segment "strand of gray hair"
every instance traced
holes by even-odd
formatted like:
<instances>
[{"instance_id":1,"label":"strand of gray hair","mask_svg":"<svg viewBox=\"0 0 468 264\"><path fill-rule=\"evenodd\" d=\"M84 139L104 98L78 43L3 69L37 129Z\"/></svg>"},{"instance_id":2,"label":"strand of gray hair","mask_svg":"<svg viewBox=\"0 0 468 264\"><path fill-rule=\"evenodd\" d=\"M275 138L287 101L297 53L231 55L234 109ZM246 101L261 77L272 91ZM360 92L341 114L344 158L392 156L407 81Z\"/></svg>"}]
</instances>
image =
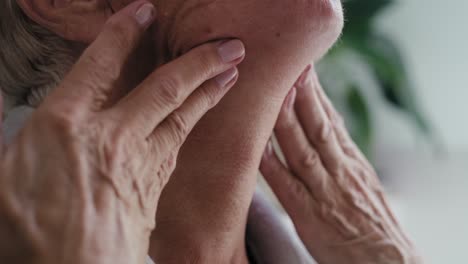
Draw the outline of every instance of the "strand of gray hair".
<instances>
[{"instance_id":1,"label":"strand of gray hair","mask_svg":"<svg viewBox=\"0 0 468 264\"><path fill-rule=\"evenodd\" d=\"M56 86L71 67L74 61L74 57L70 47L70 43L34 22L26 16L16 2L16 0L0 0L0 88L4 96L5 110L20 105L25 105L37 107L48 93Z\"/></svg>"}]
</instances>

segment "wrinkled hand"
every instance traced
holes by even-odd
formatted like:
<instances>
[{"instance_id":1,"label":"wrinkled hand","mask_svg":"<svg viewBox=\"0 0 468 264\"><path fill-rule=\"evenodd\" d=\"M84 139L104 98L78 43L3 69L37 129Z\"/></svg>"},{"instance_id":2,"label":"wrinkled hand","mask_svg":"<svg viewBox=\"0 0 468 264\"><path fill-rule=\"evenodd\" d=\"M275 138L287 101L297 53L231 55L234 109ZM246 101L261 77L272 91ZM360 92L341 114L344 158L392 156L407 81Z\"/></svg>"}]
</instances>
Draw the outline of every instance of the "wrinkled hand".
<instances>
[{"instance_id":1,"label":"wrinkled hand","mask_svg":"<svg viewBox=\"0 0 468 264\"><path fill-rule=\"evenodd\" d=\"M178 150L197 121L222 98L237 79L236 65L242 60L242 55L227 54L221 42L202 45L182 57L157 69L136 87L125 87L132 91L115 99L117 81L121 76L125 63L154 19L154 14L144 21L137 10L144 5L153 8L144 1L136 1L111 18L96 41L88 48L68 75L54 92L44 101L12 143L3 152L1 159L0 192L0 218L3 224L0 228L0 259L18 263L143 263L147 252L150 234L154 227L155 212L160 194L174 168Z\"/></svg>"},{"instance_id":2,"label":"wrinkled hand","mask_svg":"<svg viewBox=\"0 0 468 264\"><path fill-rule=\"evenodd\" d=\"M275 128L275 135L286 161L286 165L281 162L270 141L265 152L261 166L262 173L291 217L300 236L311 254L320 264L385 263L420 263L412 244L405 235L389 207L375 171L350 138L343 123L342 119L333 107L323 91L313 68L309 67L301 76L287 97L283 106Z\"/></svg>"}]
</instances>

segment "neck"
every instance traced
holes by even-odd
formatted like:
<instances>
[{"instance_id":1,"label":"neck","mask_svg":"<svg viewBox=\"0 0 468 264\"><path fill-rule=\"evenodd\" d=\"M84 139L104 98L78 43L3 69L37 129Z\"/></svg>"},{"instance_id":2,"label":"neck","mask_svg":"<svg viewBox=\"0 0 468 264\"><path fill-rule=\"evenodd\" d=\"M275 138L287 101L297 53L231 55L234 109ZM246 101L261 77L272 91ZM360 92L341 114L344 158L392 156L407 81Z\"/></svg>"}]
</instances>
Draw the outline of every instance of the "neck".
<instances>
[{"instance_id":1,"label":"neck","mask_svg":"<svg viewBox=\"0 0 468 264\"><path fill-rule=\"evenodd\" d=\"M255 64L256 59L263 61L256 56L247 59L240 67L240 77L238 83L224 99L198 123L181 150L177 167L159 203L157 217L157 228L154 233L151 250L154 258L169 263L181 263L181 259L169 252L197 252L197 258L213 260L205 263L217 263L213 252L226 256L233 256L232 261L222 263L240 263L233 260L240 256L245 256L245 231L248 211L256 185L259 164L266 144L271 134L284 98L303 68L299 66L283 67L266 67ZM169 248L168 241L178 248ZM203 254L208 252L210 256Z\"/></svg>"}]
</instances>

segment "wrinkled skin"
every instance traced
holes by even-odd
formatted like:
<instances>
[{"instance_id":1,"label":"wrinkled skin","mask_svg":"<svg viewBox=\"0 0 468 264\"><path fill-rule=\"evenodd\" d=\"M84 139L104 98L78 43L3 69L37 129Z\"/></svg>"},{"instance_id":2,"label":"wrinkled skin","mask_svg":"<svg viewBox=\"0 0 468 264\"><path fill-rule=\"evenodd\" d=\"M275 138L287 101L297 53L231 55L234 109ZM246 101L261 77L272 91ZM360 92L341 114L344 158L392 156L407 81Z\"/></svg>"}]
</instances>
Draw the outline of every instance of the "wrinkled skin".
<instances>
[{"instance_id":1,"label":"wrinkled skin","mask_svg":"<svg viewBox=\"0 0 468 264\"><path fill-rule=\"evenodd\" d=\"M184 146L179 157L179 164L161 199L158 209L157 228L154 234L151 254L155 260L167 263L186 263L190 262L211 263L246 262L244 238L248 209L255 187L257 170L265 144L270 134L285 95L307 64L323 55L337 37L341 28L341 9L327 1L233 1L221 0L216 1L161 1L157 3L164 16L160 20L161 26L156 32L158 39L158 53L168 56L175 56L190 48L206 41L223 37L237 37L245 43L247 52L246 59L239 68L240 76L238 83L231 93L227 95L216 109L208 114L197 126ZM185 252L175 255L170 252Z\"/></svg>"},{"instance_id":2,"label":"wrinkled skin","mask_svg":"<svg viewBox=\"0 0 468 264\"><path fill-rule=\"evenodd\" d=\"M411 242L401 228L389 207L381 184L375 171L350 138L340 116L335 110L324 93L314 70L309 68L303 74L289 94L284 103L275 128L275 134L282 152L287 160L285 165L276 153L271 142L267 146L261 165L261 171L291 217L300 237L311 254L319 263L327 264L344 263L354 264L381 263L420 264L422 261Z\"/></svg>"},{"instance_id":3,"label":"wrinkled skin","mask_svg":"<svg viewBox=\"0 0 468 264\"><path fill-rule=\"evenodd\" d=\"M33 114L24 127L8 147L0 151L0 263L144 263L148 249L150 235L155 225L156 208L161 192L175 167L177 154L181 145L197 121L211 108L216 105L236 81L236 65L242 61L244 50L240 41L208 43L155 70L140 85L125 88L130 93L122 93L118 80L129 56L136 47L152 20L138 23L134 15L143 2L139 1L129 6L111 18L98 38L85 52L64 80ZM238 50L227 57L222 48L231 43L237 44ZM196 58L206 58L203 62Z\"/></svg>"},{"instance_id":4,"label":"wrinkled skin","mask_svg":"<svg viewBox=\"0 0 468 264\"><path fill-rule=\"evenodd\" d=\"M158 227L153 235L151 253L155 259L164 263L246 263L244 240L247 213L255 185L255 177L261 156L287 92L307 64L318 59L338 37L342 24L340 5L337 0L158 0L152 0L158 10L158 26L153 27L145 46L140 49L136 57L141 70L133 79L143 78L141 73L184 53L193 47L214 39L233 37L243 40L247 48L247 58L240 68L240 78L238 84L211 113L202 120L183 147L176 170L160 201L157 217ZM290 121L284 106L275 130L280 141L281 135L295 138L290 134L303 133L301 142L292 142L291 149L285 144L281 146L288 159L290 170L281 165L269 147L261 168L292 217L303 240L312 254L322 263L373 263L393 261L397 263L412 262L412 248L387 207L375 173L348 138L341 125L323 125L336 122L332 108L317 97L304 96L296 104L298 109L305 109L312 121L299 123ZM88 16L81 8L78 16L57 9L55 19L62 19L64 23L48 24L41 20L46 16L35 16L29 11L29 16L58 34L71 40L89 44L94 39L111 12L103 1L87 1ZM135 0L109 0L113 10L117 11ZM41 0L18 0L22 2L33 1L47 3ZM295 157L292 150L296 153L306 153L302 156Z\"/></svg>"},{"instance_id":5,"label":"wrinkled skin","mask_svg":"<svg viewBox=\"0 0 468 264\"><path fill-rule=\"evenodd\" d=\"M165 263L239 263L246 262L244 237L248 210L255 188L257 171L265 145L270 135L285 96L306 65L322 56L338 37L343 23L340 1L334 0L246 0L241 1L225 0L153 0L158 12L157 26L154 26L146 44L136 55L139 71L135 73L134 79L142 78L139 74L182 54L193 47L212 40L230 37L241 39L246 47L246 59L239 67L239 81L218 106L201 120L181 150L175 172L163 193L158 206L157 227L152 240L151 253L156 260ZM67 39L89 44L95 37L111 12L104 1L72 1L68 9L56 9L49 7L51 1L39 0L17 0L21 2L41 2L41 7L22 5L31 18ZM113 10L117 11L135 0L109 0Z\"/></svg>"}]
</instances>

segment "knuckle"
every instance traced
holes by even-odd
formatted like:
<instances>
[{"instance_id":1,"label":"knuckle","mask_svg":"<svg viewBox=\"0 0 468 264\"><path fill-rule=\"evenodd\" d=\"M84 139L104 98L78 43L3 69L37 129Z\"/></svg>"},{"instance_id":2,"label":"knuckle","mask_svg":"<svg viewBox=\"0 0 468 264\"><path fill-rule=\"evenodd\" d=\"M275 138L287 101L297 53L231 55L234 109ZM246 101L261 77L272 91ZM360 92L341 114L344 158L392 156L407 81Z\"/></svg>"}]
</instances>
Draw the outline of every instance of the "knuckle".
<instances>
[{"instance_id":1,"label":"knuckle","mask_svg":"<svg viewBox=\"0 0 468 264\"><path fill-rule=\"evenodd\" d=\"M170 174L175 170L177 161L177 152L175 151L170 153L165 163L166 168L166 172L167 170L168 174Z\"/></svg>"},{"instance_id":2,"label":"knuckle","mask_svg":"<svg viewBox=\"0 0 468 264\"><path fill-rule=\"evenodd\" d=\"M94 127L95 136L93 139L98 147L98 159L103 171L110 172L119 169L123 169L123 172L132 169L128 167L131 162L127 159L132 156L132 153L139 153L143 156L142 151L144 152L144 148L133 140L129 140L129 134L123 129L107 129L102 124ZM102 133L105 129L108 133Z\"/></svg>"},{"instance_id":3,"label":"knuckle","mask_svg":"<svg viewBox=\"0 0 468 264\"><path fill-rule=\"evenodd\" d=\"M330 123L326 121L324 121L319 124L318 124L316 137L318 138L320 142L325 143L329 141L331 139L332 135L332 128Z\"/></svg>"},{"instance_id":4,"label":"knuckle","mask_svg":"<svg viewBox=\"0 0 468 264\"><path fill-rule=\"evenodd\" d=\"M177 160L177 156L173 150L168 156L166 160L161 164L160 169L157 174L158 178L158 181L160 184L161 189L166 185L170 174L172 174L176 167Z\"/></svg>"},{"instance_id":5,"label":"knuckle","mask_svg":"<svg viewBox=\"0 0 468 264\"><path fill-rule=\"evenodd\" d=\"M100 65L104 59L100 54L97 54L92 52L88 52L83 58L88 63L92 65Z\"/></svg>"},{"instance_id":6,"label":"knuckle","mask_svg":"<svg viewBox=\"0 0 468 264\"><path fill-rule=\"evenodd\" d=\"M201 96L200 96L203 101L203 110L205 110L213 108L218 102L219 101L218 94L215 89L213 89L210 87L207 87L200 89Z\"/></svg>"},{"instance_id":7,"label":"knuckle","mask_svg":"<svg viewBox=\"0 0 468 264\"><path fill-rule=\"evenodd\" d=\"M123 44L128 43L130 42L128 41L129 37L131 37L135 27L133 22L128 19L126 21L118 20L114 18L109 19L107 23L106 24L106 29L112 39L112 40L116 40ZM120 43L116 43L114 44L118 44Z\"/></svg>"},{"instance_id":8,"label":"knuckle","mask_svg":"<svg viewBox=\"0 0 468 264\"><path fill-rule=\"evenodd\" d=\"M122 138L119 133L114 133L109 135L110 136L106 139L101 141L101 150L102 160L106 162L103 163L106 164L110 165L108 169L113 166L110 164L115 164L122 151L123 146L122 142Z\"/></svg>"},{"instance_id":9,"label":"knuckle","mask_svg":"<svg viewBox=\"0 0 468 264\"><path fill-rule=\"evenodd\" d=\"M184 94L181 88L182 87L183 87L181 78L180 77L168 75L160 79L159 84L159 88L160 90L159 95L161 100L166 104L178 106L182 104L184 100Z\"/></svg>"},{"instance_id":10,"label":"knuckle","mask_svg":"<svg viewBox=\"0 0 468 264\"><path fill-rule=\"evenodd\" d=\"M292 117L289 113L283 112L281 112L276 124L275 128L277 129L284 130L289 130L294 128L298 125L297 120L297 119L292 118Z\"/></svg>"},{"instance_id":11,"label":"knuckle","mask_svg":"<svg viewBox=\"0 0 468 264\"><path fill-rule=\"evenodd\" d=\"M132 46L132 25L130 24L115 23L111 23L110 28L109 40L112 45L117 49L121 49L125 50Z\"/></svg>"},{"instance_id":12,"label":"knuckle","mask_svg":"<svg viewBox=\"0 0 468 264\"><path fill-rule=\"evenodd\" d=\"M349 169L349 165L348 161L346 157L340 155L340 156L333 157L327 158L324 162L324 167L326 171L327 175L332 176L335 180L339 181L346 177L348 169Z\"/></svg>"},{"instance_id":13,"label":"knuckle","mask_svg":"<svg viewBox=\"0 0 468 264\"><path fill-rule=\"evenodd\" d=\"M106 56L106 53L89 52L83 59L88 66L86 78L81 79L81 81L92 87L96 85L90 85L96 83L111 83L115 81L119 78L120 74L120 70L118 66L114 62L113 64L111 56Z\"/></svg>"},{"instance_id":14,"label":"knuckle","mask_svg":"<svg viewBox=\"0 0 468 264\"><path fill-rule=\"evenodd\" d=\"M174 112L168 119L169 125L171 129L174 143L178 146L182 144L189 133L190 129L188 124L186 120L177 112Z\"/></svg>"},{"instance_id":15,"label":"knuckle","mask_svg":"<svg viewBox=\"0 0 468 264\"><path fill-rule=\"evenodd\" d=\"M346 162L341 159L337 159L332 162L332 164L328 170L331 175L335 177L333 178L339 179L347 176L346 175L346 174L348 167L346 163Z\"/></svg>"},{"instance_id":16,"label":"knuckle","mask_svg":"<svg viewBox=\"0 0 468 264\"><path fill-rule=\"evenodd\" d=\"M212 46L208 46L201 49L200 52L195 53L195 61L197 61L197 67L199 70L199 72L205 76L211 76L215 74L216 70L216 66L220 65L219 64L215 58L218 55L213 55L217 53L216 52Z\"/></svg>"},{"instance_id":17,"label":"knuckle","mask_svg":"<svg viewBox=\"0 0 468 264\"><path fill-rule=\"evenodd\" d=\"M43 110L39 111L37 116L39 119L39 123L46 126L54 131L59 131L65 135L70 135L74 134L75 130L77 129L75 119L75 115L73 111L65 109L61 109L60 111L55 111L52 109Z\"/></svg>"},{"instance_id":18,"label":"knuckle","mask_svg":"<svg viewBox=\"0 0 468 264\"><path fill-rule=\"evenodd\" d=\"M332 120L334 124L338 127L345 127L345 122L343 116L339 113L335 111L332 115Z\"/></svg>"},{"instance_id":19,"label":"knuckle","mask_svg":"<svg viewBox=\"0 0 468 264\"><path fill-rule=\"evenodd\" d=\"M311 148L306 148L308 149L304 151L300 154L299 163L300 167L305 170L313 170L319 164L320 160L320 158L318 154L315 150Z\"/></svg>"},{"instance_id":20,"label":"knuckle","mask_svg":"<svg viewBox=\"0 0 468 264\"><path fill-rule=\"evenodd\" d=\"M289 178L288 178L286 183L287 189L288 190L286 196L287 201L286 203L291 207L295 209L293 214L303 213L307 208L306 204L310 201L311 198L309 193L307 189L301 182L296 180L292 177L291 177Z\"/></svg>"},{"instance_id":21,"label":"knuckle","mask_svg":"<svg viewBox=\"0 0 468 264\"><path fill-rule=\"evenodd\" d=\"M307 190L304 185L300 182L292 178L290 178L289 181L289 185L291 193L290 195L292 196L291 199L297 201L297 200L304 201L308 200L309 196L309 194Z\"/></svg>"},{"instance_id":22,"label":"knuckle","mask_svg":"<svg viewBox=\"0 0 468 264\"><path fill-rule=\"evenodd\" d=\"M340 137L341 143L341 147L343 151L343 152L346 156L351 157L353 158L359 156L356 154L360 151L359 150L355 144L351 141L345 140L341 138Z\"/></svg>"}]
</instances>

